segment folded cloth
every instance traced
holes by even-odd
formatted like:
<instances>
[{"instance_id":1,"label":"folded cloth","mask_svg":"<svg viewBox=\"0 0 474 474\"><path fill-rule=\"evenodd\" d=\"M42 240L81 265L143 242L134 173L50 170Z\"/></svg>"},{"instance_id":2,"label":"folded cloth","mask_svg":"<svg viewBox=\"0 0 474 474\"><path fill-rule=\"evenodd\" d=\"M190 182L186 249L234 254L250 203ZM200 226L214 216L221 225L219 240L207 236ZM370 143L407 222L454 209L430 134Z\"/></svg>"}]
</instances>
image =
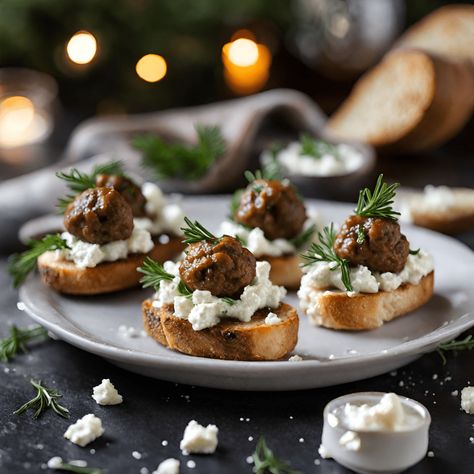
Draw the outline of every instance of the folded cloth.
<instances>
[{"instance_id":1,"label":"folded cloth","mask_svg":"<svg viewBox=\"0 0 474 474\"><path fill-rule=\"evenodd\" d=\"M308 96L294 90L276 89L248 97L196 107L121 117L91 119L80 125L73 134L63 158L52 166L0 183L0 200L2 207L0 218L0 253L8 252L18 244L17 233L22 223L36 216L53 212L58 198L66 193L66 184L54 176L59 169L68 169L73 166L86 172L95 164L118 159L122 161L127 172L147 178L146 173L140 166L140 154L129 146L131 136L141 133L154 133L173 140L191 143L195 140L195 127L197 123L207 125L219 125L228 149L203 178L194 181L172 180L160 182L164 190L188 193L212 193L232 191L238 185L244 171L250 167L264 138L269 138L268 130L281 129L295 133L302 130L322 136L326 118L320 109Z\"/></svg>"}]
</instances>

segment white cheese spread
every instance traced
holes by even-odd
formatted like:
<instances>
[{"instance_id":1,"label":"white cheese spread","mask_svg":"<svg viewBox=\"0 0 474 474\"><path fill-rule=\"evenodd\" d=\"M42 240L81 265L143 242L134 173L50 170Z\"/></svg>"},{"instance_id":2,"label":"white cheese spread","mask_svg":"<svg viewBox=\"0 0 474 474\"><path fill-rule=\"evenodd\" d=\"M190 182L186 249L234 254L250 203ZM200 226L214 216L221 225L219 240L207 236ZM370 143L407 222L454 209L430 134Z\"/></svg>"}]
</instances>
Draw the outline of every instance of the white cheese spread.
<instances>
[{"instance_id":1,"label":"white cheese spread","mask_svg":"<svg viewBox=\"0 0 474 474\"><path fill-rule=\"evenodd\" d=\"M282 321L278 316L278 315L270 311L265 319L265 324L268 325L274 325L278 324Z\"/></svg>"},{"instance_id":2,"label":"white cheese spread","mask_svg":"<svg viewBox=\"0 0 474 474\"><path fill-rule=\"evenodd\" d=\"M75 424L70 425L64 434L65 438L78 445L83 447L102 435L104 431L102 424L101 419L92 414L88 414L77 420Z\"/></svg>"},{"instance_id":3,"label":"white cheese spread","mask_svg":"<svg viewBox=\"0 0 474 474\"><path fill-rule=\"evenodd\" d=\"M353 431L346 431L341 437L339 440L339 444L349 451L359 451L361 446L361 440L357 433Z\"/></svg>"},{"instance_id":4,"label":"white cheese spread","mask_svg":"<svg viewBox=\"0 0 474 474\"><path fill-rule=\"evenodd\" d=\"M474 414L474 387L466 386L468 387L463 388L461 392L461 406L463 410L467 413L472 414Z\"/></svg>"},{"instance_id":5,"label":"white cheese spread","mask_svg":"<svg viewBox=\"0 0 474 474\"><path fill-rule=\"evenodd\" d=\"M267 256L276 257L286 255L295 254L298 250L292 242L286 239L281 238L270 240L266 238L262 229L258 228L250 229L232 221L225 221L221 224L220 231L221 234L240 238L244 242L244 246L254 254L258 258ZM317 226L314 236L316 236L320 221L318 214L313 211L310 216L306 221L303 228L303 232L313 225Z\"/></svg>"},{"instance_id":6,"label":"white cheese spread","mask_svg":"<svg viewBox=\"0 0 474 474\"><path fill-rule=\"evenodd\" d=\"M210 454L215 452L218 442L218 430L217 426L210 424L205 427L194 420L191 420L185 429L183 437L180 443L180 448L183 454L200 453Z\"/></svg>"},{"instance_id":7,"label":"white cheese spread","mask_svg":"<svg viewBox=\"0 0 474 474\"><path fill-rule=\"evenodd\" d=\"M101 383L97 386L93 387L93 393L92 398L100 405L114 405L122 403L123 399L115 387L110 381L110 379L103 379Z\"/></svg>"},{"instance_id":8,"label":"white cheese spread","mask_svg":"<svg viewBox=\"0 0 474 474\"><path fill-rule=\"evenodd\" d=\"M245 322L249 322L256 311L266 307L273 309L278 307L282 299L286 294L285 288L271 284L269 277L270 265L267 261L256 262L256 277L252 283L244 288L242 295L231 305L223 299L214 296L208 291L195 290L190 298L181 295L178 290L178 285L180 281L179 272L179 263L168 261L164 265L164 270L176 277L171 281L162 281L154 299L153 306L159 308L167 304L174 304L174 316L188 320L196 331L217 325L221 318L230 317Z\"/></svg>"},{"instance_id":9,"label":"white cheese spread","mask_svg":"<svg viewBox=\"0 0 474 474\"><path fill-rule=\"evenodd\" d=\"M168 458L160 463L155 471L152 472L152 474L179 474L180 466L180 461L176 459L172 458Z\"/></svg>"},{"instance_id":10,"label":"white cheese spread","mask_svg":"<svg viewBox=\"0 0 474 474\"><path fill-rule=\"evenodd\" d=\"M301 144L298 142L293 142L278 152L277 151L276 158L277 163L284 168L287 173L300 175L313 176L334 176L349 173L360 167L363 163L363 155L355 148L345 144L334 145L336 153L326 153L317 158L310 155L301 154ZM274 159L271 153L267 151L262 154L261 159L263 165L267 164Z\"/></svg>"},{"instance_id":11,"label":"white cheese spread","mask_svg":"<svg viewBox=\"0 0 474 474\"><path fill-rule=\"evenodd\" d=\"M176 235L182 235L181 227L185 225L184 218L184 214L181 208L176 204L169 203L161 190L156 184L147 182L143 184L141 190L146 200L145 208L146 214L154 218L144 217L134 218L134 224L136 228L147 230L153 235L165 233L170 233Z\"/></svg>"},{"instance_id":12,"label":"white cheese spread","mask_svg":"<svg viewBox=\"0 0 474 474\"><path fill-rule=\"evenodd\" d=\"M61 234L62 239L66 242L69 248L55 251L57 258L63 258L74 262L77 267L82 268L92 268L103 262L110 262L125 258L130 254L150 252L154 245L150 233L142 229L134 228L132 234L129 239L114 241L103 245L93 244L79 240L79 239L66 231Z\"/></svg>"}]
</instances>

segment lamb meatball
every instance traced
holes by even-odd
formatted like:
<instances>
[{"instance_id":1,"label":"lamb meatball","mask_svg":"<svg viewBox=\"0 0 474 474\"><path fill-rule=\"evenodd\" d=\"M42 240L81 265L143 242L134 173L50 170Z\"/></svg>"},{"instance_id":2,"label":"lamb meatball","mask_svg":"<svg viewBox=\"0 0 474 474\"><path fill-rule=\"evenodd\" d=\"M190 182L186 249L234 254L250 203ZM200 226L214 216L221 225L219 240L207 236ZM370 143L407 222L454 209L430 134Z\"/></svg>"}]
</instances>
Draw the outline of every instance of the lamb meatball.
<instances>
[{"instance_id":1,"label":"lamb meatball","mask_svg":"<svg viewBox=\"0 0 474 474\"><path fill-rule=\"evenodd\" d=\"M96 177L96 187L111 187L118 191L128 203L132 209L133 215L136 217L145 217L146 213L145 208L146 200L138 186L130 179L119 175L111 175L101 174Z\"/></svg>"},{"instance_id":2,"label":"lamb meatball","mask_svg":"<svg viewBox=\"0 0 474 474\"><path fill-rule=\"evenodd\" d=\"M307 217L304 205L296 193L293 187L288 183L282 182L275 180L256 180L250 184L241 197L239 206L234 217L237 222L252 228L258 227L262 229L266 237L271 240L279 238L289 239L295 237L302 231L304 223Z\"/></svg>"},{"instance_id":3,"label":"lamb meatball","mask_svg":"<svg viewBox=\"0 0 474 474\"><path fill-rule=\"evenodd\" d=\"M253 281L256 275L256 260L253 254L242 246L236 238L224 236L216 242L204 241L189 245L185 251L186 255L179 268L181 280L192 290L209 290L214 296L238 298L245 287Z\"/></svg>"},{"instance_id":4,"label":"lamb meatball","mask_svg":"<svg viewBox=\"0 0 474 474\"><path fill-rule=\"evenodd\" d=\"M353 215L347 218L336 238L334 249L337 255L350 261L351 265L366 265L371 271L399 273L404 268L409 254L409 243L406 238L401 232L399 223L393 219L371 218ZM363 231L364 237L362 244L357 242L359 236Z\"/></svg>"},{"instance_id":5,"label":"lamb meatball","mask_svg":"<svg viewBox=\"0 0 474 474\"><path fill-rule=\"evenodd\" d=\"M133 228L133 214L130 206L118 191L110 187L100 187L89 189L77 196L71 204L67 207L64 218L64 224L67 231L83 241L95 244L105 244L114 241L127 239L131 236Z\"/></svg>"}]
</instances>

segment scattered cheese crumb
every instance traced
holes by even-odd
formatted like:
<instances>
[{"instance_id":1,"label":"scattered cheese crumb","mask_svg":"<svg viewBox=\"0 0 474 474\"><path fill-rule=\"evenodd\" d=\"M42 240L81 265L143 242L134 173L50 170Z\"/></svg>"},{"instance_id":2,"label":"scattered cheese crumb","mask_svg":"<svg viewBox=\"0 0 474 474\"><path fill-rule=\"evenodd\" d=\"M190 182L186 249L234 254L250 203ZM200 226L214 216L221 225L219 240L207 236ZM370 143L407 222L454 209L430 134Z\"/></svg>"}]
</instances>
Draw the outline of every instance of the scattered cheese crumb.
<instances>
[{"instance_id":1,"label":"scattered cheese crumb","mask_svg":"<svg viewBox=\"0 0 474 474\"><path fill-rule=\"evenodd\" d=\"M301 437L299 440L300 443L304 443L304 438Z\"/></svg>"},{"instance_id":2,"label":"scattered cheese crumb","mask_svg":"<svg viewBox=\"0 0 474 474\"><path fill-rule=\"evenodd\" d=\"M462 389L461 394L461 406L463 410L467 413L472 414L474 414L474 387L467 386Z\"/></svg>"},{"instance_id":3,"label":"scattered cheese crumb","mask_svg":"<svg viewBox=\"0 0 474 474\"><path fill-rule=\"evenodd\" d=\"M198 453L203 453L210 454L215 452L218 442L218 429L216 425L209 424L205 427L201 425L194 420L191 420L185 429L183 437L180 443L180 448L183 454Z\"/></svg>"},{"instance_id":4,"label":"scattered cheese crumb","mask_svg":"<svg viewBox=\"0 0 474 474\"><path fill-rule=\"evenodd\" d=\"M196 465L195 461L191 460L188 460L186 464L188 468L193 469L197 466Z\"/></svg>"},{"instance_id":5,"label":"scattered cheese crumb","mask_svg":"<svg viewBox=\"0 0 474 474\"><path fill-rule=\"evenodd\" d=\"M132 453L132 457L138 460L142 458L142 454L141 453L137 451L133 451Z\"/></svg>"},{"instance_id":6,"label":"scattered cheese crumb","mask_svg":"<svg viewBox=\"0 0 474 474\"><path fill-rule=\"evenodd\" d=\"M161 444L163 445L161 446L167 446L168 445L168 441L167 440L163 440Z\"/></svg>"},{"instance_id":7,"label":"scattered cheese crumb","mask_svg":"<svg viewBox=\"0 0 474 474\"><path fill-rule=\"evenodd\" d=\"M104 431L102 424L101 419L92 414L88 414L77 420L75 424L70 425L64 434L65 438L78 445L83 447L102 435Z\"/></svg>"},{"instance_id":8,"label":"scattered cheese crumb","mask_svg":"<svg viewBox=\"0 0 474 474\"><path fill-rule=\"evenodd\" d=\"M248 456L246 459L246 462L249 464L253 464L253 458L252 456Z\"/></svg>"},{"instance_id":9,"label":"scattered cheese crumb","mask_svg":"<svg viewBox=\"0 0 474 474\"><path fill-rule=\"evenodd\" d=\"M427 457L433 458L435 456L433 451L428 451L427 453Z\"/></svg>"},{"instance_id":10,"label":"scattered cheese crumb","mask_svg":"<svg viewBox=\"0 0 474 474\"><path fill-rule=\"evenodd\" d=\"M456 397L457 395L458 397L459 391L457 390L455 390L451 392L451 395Z\"/></svg>"},{"instance_id":11,"label":"scattered cheese crumb","mask_svg":"<svg viewBox=\"0 0 474 474\"><path fill-rule=\"evenodd\" d=\"M319 459L315 459L314 462L315 465L320 465L321 461Z\"/></svg>"},{"instance_id":12,"label":"scattered cheese crumb","mask_svg":"<svg viewBox=\"0 0 474 474\"><path fill-rule=\"evenodd\" d=\"M140 468L140 474L149 474L149 471L147 467L144 467ZM154 474L153 472L152 474Z\"/></svg>"},{"instance_id":13,"label":"scattered cheese crumb","mask_svg":"<svg viewBox=\"0 0 474 474\"><path fill-rule=\"evenodd\" d=\"M301 361L304 359L300 356L298 355L295 355L291 356L288 360L288 361L293 362Z\"/></svg>"},{"instance_id":14,"label":"scattered cheese crumb","mask_svg":"<svg viewBox=\"0 0 474 474\"><path fill-rule=\"evenodd\" d=\"M176 459L172 458L168 458L160 463L155 471L152 472L152 474L179 474L180 465L180 461Z\"/></svg>"},{"instance_id":15,"label":"scattered cheese crumb","mask_svg":"<svg viewBox=\"0 0 474 474\"><path fill-rule=\"evenodd\" d=\"M318 452L321 457L321 458L326 459L330 459L331 457L331 456L326 448L322 443L318 449Z\"/></svg>"},{"instance_id":16,"label":"scattered cheese crumb","mask_svg":"<svg viewBox=\"0 0 474 474\"><path fill-rule=\"evenodd\" d=\"M114 405L119 404L123 402L123 398L118 392L114 385L110 381L110 379L102 379L101 383L93 388L93 393L92 398L100 405Z\"/></svg>"},{"instance_id":17,"label":"scattered cheese crumb","mask_svg":"<svg viewBox=\"0 0 474 474\"><path fill-rule=\"evenodd\" d=\"M253 439L253 436L249 436L248 439L249 442L253 441L254 437Z\"/></svg>"},{"instance_id":18,"label":"scattered cheese crumb","mask_svg":"<svg viewBox=\"0 0 474 474\"><path fill-rule=\"evenodd\" d=\"M121 325L118 327L118 331L119 335L125 338L136 338L140 336L141 335L141 331L140 331L136 328L131 326Z\"/></svg>"},{"instance_id":19,"label":"scattered cheese crumb","mask_svg":"<svg viewBox=\"0 0 474 474\"><path fill-rule=\"evenodd\" d=\"M61 457L57 456L53 457L47 462L47 467L51 469L60 469L63 463L63 459Z\"/></svg>"},{"instance_id":20,"label":"scattered cheese crumb","mask_svg":"<svg viewBox=\"0 0 474 474\"><path fill-rule=\"evenodd\" d=\"M268 325L275 325L280 323L281 321L281 320L278 316L278 315L270 311L265 319L265 324Z\"/></svg>"},{"instance_id":21,"label":"scattered cheese crumb","mask_svg":"<svg viewBox=\"0 0 474 474\"><path fill-rule=\"evenodd\" d=\"M87 461L83 460L72 460L68 462L70 464L77 467L87 467Z\"/></svg>"},{"instance_id":22,"label":"scattered cheese crumb","mask_svg":"<svg viewBox=\"0 0 474 474\"><path fill-rule=\"evenodd\" d=\"M438 374L434 373L436 374L433 374L432 378L433 380L437 380L438 378Z\"/></svg>"}]
</instances>

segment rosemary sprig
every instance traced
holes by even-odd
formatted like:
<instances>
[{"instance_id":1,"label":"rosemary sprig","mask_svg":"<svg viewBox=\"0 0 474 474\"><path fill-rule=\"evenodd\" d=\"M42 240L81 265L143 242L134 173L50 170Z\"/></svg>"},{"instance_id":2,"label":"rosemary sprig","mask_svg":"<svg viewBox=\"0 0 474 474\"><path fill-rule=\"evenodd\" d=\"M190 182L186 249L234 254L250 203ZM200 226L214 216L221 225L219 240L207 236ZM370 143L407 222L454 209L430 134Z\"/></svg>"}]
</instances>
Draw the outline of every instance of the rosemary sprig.
<instances>
[{"instance_id":1,"label":"rosemary sprig","mask_svg":"<svg viewBox=\"0 0 474 474\"><path fill-rule=\"evenodd\" d=\"M205 175L209 169L226 151L226 144L219 127L213 126L196 125L197 145L191 146L175 143L168 143L159 137L151 135L139 136L132 141L132 145L137 149L143 152L142 165L152 170L158 179L177 178L188 180L196 179Z\"/></svg>"},{"instance_id":2,"label":"rosemary sprig","mask_svg":"<svg viewBox=\"0 0 474 474\"><path fill-rule=\"evenodd\" d=\"M284 177L283 167L281 165L278 160L278 154L282 149L281 144L274 144L269 148L269 152L265 157L262 164L263 172L263 176L265 176L265 179L272 180L277 180L281 181Z\"/></svg>"},{"instance_id":3,"label":"rosemary sprig","mask_svg":"<svg viewBox=\"0 0 474 474\"><path fill-rule=\"evenodd\" d=\"M297 250L298 249L305 247L309 242L314 234L316 230L316 226L317 225L313 224L294 238L290 239L290 241L294 246Z\"/></svg>"},{"instance_id":4,"label":"rosemary sprig","mask_svg":"<svg viewBox=\"0 0 474 474\"><path fill-rule=\"evenodd\" d=\"M237 300L234 299L230 297L221 297L220 299L224 301L226 303L231 306L237 303Z\"/></svg>"},{"instance_id":5,"label":"rosemary sprig","mask_svg":"<svg viewBox=\"0 0 474 474\"><path fill-rule=\"evenodd\" d=\"M102 469L98 468L83 466L79 466L74 464L68 463L64 462L61 458L59 463L53 467L49 467L56 470L60 470L77 474L104 474L104 471Z\"/></svg>"},{"instance_id":6,"label":"rosemary sprig","mask_svg":"<svg viewBox=\"0 0 474 474\"><path fill-rule=\"evenodd\" d=\"M357 241L356 239L357 244L361 245L363 244L365 240L365 236L364 229L362 225L358 225L357 230Z\"/></svg>"},{"instance_id":7,"label":"rosemary sprig","mask_svg":"<svg viewBox=\"0 0 474 474\"><path fill-rule=\"evenodd\" d=\"M114 161L109 163L94 166L90 173L85 173L73 168L68 172L57 172L56 176L66 182L72 194L68 194L66 197L58 199L57 207L59 211L64 212L69 204L73 201L76 195L90 188L94 188L96 185L96 177L102 174L123 176L124 174L122 161Z\"/></svg>"},{"instance_id":8,"label":"rosemary sprig","mask_svg":"<svg viewBox=\"0 0 474 474\"><path fill-rule=\"evenodd\" d=\"M378 178L373 193L368 187L360 191L357 206L354 212L357 215L367 217L376 217L397 220L400 213L393 210L392 206L396 193L396 191L400 185L396 183L389 185L383 181L383 174L380 174Z\"/></svg>"},{"instance_id":9,"label":"rosemary sprig","mask_svg":"<svg viewBox=\"0 0 474 474\"><path fill-rule=\"evenodd\" d=\"M61 237L60 234L48 234L40 240L30 240L28 243L29 249L21 253L12 255L9 260L8 270L13 279L13 285L16 289L25 280L29 273L35 269L38 257L47 251L69 248L66 243Z\"/></svg>"},{"instance_id":10,"label":"rosemary sprig","mask_svg":"<svg viewBox=\"0 0 474 474\"><path fill-rule=\"evenodd\" d=\"M30 382L37 391L37 394L34 398L27 402L13 413L17 415L20 415L30 409L36 410L34 416L35 419L39 417L46 409L50 408L58 415L65 418L69 418L69 410L58 403L58 401L62 396L55 389L51 389L41 385L41 381L30 380Z\"/></svg>"},{"instance_id":11,"label":"rosemary sprig","mask_svg":"<svg viewBox=\"0 0 474 474\"><path fill-rule=\"evenodd\" d=\"M257 474L265 474L269 473L274 474L300 474L300 471L295 470L287 463L276 457L266 443L265 438L261 436L257 444L255 452L252 456L254 465L254 472Z\"/></svg>"},{"instance_id":12,"label":"rosemary sprig","mask_svg":"<svg viewBox=\"0 0 474 474\"><path fill-rule=\"evenodd\" d=\"M340 155L338 150L336 146L323 140L317 139L308 134L302 134L300 137L300 155L304 155L309 156L316 159L321 159L323 155L333 155L336 159L340 159Z\"/></svg>"},{"instance_id":13,"label":"rosemary sprig","mask_svg":"<svg viewBox=\"0 0 474 474\"><path fill-rule=\"evenodd\" d=\"M338 268L340 268L342 282L347 291L353 291L350 276L349 262L345 259L338 257L334 250L334 245L336 238L336 232L332 223L330 227L324 227L323 232L318 232L319 244L313 243L310 247L306 254L303 254L302 257L305 262L303 266L311 265L317 262L328 262L332 263L331 270L333 271Z\"/></svg>"},{"instance_id":14,"label":"rosemary sprig","mask_svg":"<svg viewBox=\"0 0 474 474\"><path fill-rule=\"evenodd\" d=\"M460 340L454 340L441 344L437 347L437 351L443 361L443 365L445 365L447 361L446 357L445 352L450 351L470 350L474 349L474 339L472 335L467 335L464 339Z\"/></svg>"},{"instance_id":15,"label":"rosemary sprig","mask_svg":"<svg viewBox=\"0 0 474 474\"><path fill-rule=\"evenodd\" d=\"M34 340L48 338L48 332L41 326L36 326L32 328L24 329L19 328L15 325L12 325L10 329L10 336L0 340L0 361L7 362L18 354L18 351L27 352L27 343L31 342Z\"/></svg>"},{"instance_id":16,"label":"rosemary sprig","mask_svg":"<svg viewBox=\"0 0 474 474\"><path fill-rule=\"evenodd\" d=\"M184 218L187 227L182 227L181 230L183 231L185 238L182 243L189 244L205 241L209 241L214 243L220 240L215 236L197 221L192 222L188 217Z\"/></svg>"}]
</instances>

